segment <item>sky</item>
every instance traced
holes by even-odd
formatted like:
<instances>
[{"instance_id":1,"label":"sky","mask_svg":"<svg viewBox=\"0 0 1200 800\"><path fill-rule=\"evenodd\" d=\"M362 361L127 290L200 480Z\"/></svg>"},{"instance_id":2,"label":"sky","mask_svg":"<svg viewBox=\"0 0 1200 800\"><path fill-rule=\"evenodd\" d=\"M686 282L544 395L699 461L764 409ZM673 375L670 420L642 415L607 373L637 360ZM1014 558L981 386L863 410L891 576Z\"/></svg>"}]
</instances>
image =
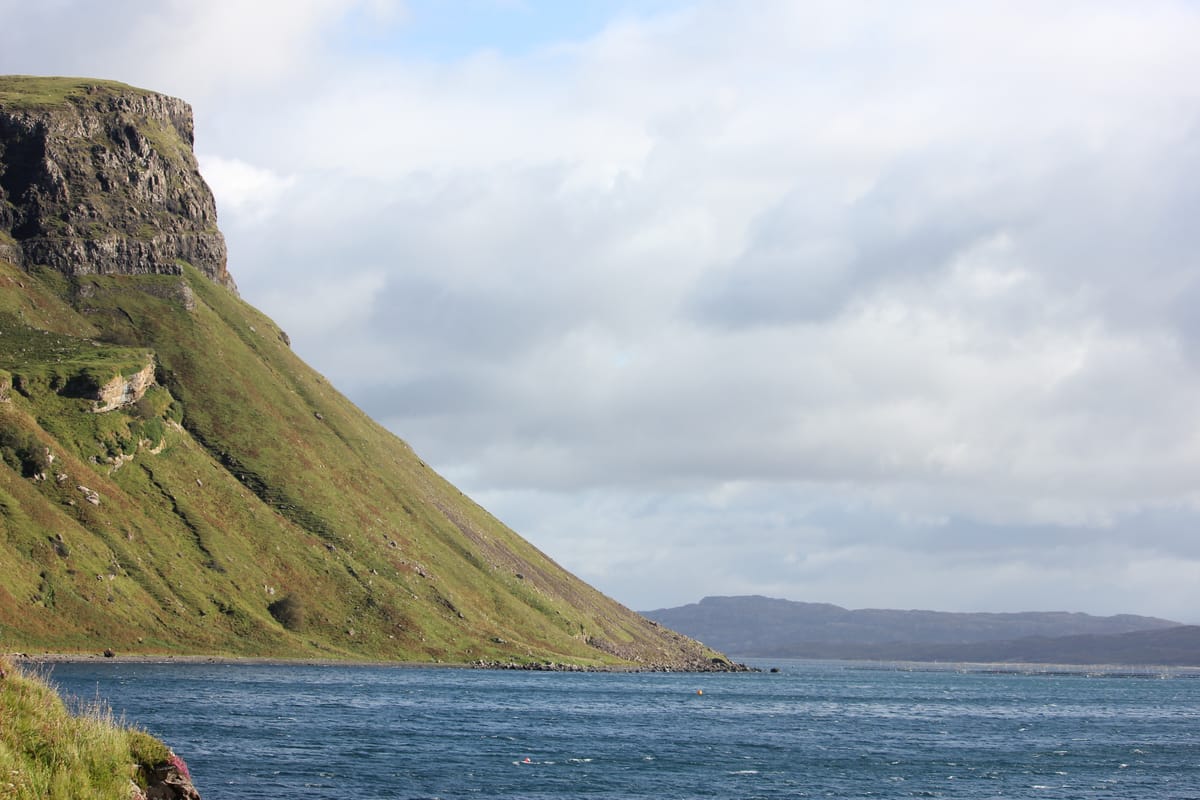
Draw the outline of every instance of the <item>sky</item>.
<instances>
[{"instance_id":1,"label":"sky","mask_svg":"<svg viewBox=\"0 0 1200 800\"><path fill-rule=\"evenodd\" d=\"M1200 35L1200 3L1151 0L820 2L421 0L43 0L0 0L0 72L105 77L179 96L193 104L200 168L213 189L240 294L289 332L294 350L459 487L572 572L639 611L681 605L711 595L753 594L860 607L1148 614L1200 624Z\"/></svg>"}]
</instances>

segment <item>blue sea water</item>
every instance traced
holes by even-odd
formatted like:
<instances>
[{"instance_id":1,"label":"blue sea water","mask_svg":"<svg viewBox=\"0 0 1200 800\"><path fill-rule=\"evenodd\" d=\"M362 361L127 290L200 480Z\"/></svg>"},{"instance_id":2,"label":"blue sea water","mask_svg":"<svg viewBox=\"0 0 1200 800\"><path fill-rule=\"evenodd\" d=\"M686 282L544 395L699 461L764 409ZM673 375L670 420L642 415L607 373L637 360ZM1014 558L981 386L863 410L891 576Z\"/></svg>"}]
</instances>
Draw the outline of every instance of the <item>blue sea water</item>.
<instances>
[{"instance_id":1,"label":"blue sea water","mask_svg":"<svg viewBox=\"0 0 1200 800\"><path fill-rule=\"evenodd\" d=\"M123 717L162 737L186 759L204 800L281 797L313 800L387 798L895 798L1200 798L1200 675L1182 670L1139 674L1070 672L1004 673L811 662L777 662L779 674L587 674L364 667L100 663L56 665L50 677L61 690L86 702L101 698Z\"/></svg>"}]
</instances>

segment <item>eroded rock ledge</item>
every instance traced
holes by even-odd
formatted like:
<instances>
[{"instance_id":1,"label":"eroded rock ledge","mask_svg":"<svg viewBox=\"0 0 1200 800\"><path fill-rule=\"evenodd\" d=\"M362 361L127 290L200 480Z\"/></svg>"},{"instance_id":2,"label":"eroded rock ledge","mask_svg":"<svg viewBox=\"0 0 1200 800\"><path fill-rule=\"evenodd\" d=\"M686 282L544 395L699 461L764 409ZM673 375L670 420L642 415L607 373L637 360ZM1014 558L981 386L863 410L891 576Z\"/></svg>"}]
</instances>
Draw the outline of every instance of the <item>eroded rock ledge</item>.
<instances>
[{"instance_id":1,"label":"eroded rock ledge","mask_svg":"<svg viewBox=\"0 0 1200 800\"><path fill-rule=\"evenodd\" d=\"M149 387L155 384L155 365L152 359L146 366L131 376L118 375L97 389L89 397L94 401L93 412L102 413L133 404L142 398Z\"/></svg>"}]
</instances>

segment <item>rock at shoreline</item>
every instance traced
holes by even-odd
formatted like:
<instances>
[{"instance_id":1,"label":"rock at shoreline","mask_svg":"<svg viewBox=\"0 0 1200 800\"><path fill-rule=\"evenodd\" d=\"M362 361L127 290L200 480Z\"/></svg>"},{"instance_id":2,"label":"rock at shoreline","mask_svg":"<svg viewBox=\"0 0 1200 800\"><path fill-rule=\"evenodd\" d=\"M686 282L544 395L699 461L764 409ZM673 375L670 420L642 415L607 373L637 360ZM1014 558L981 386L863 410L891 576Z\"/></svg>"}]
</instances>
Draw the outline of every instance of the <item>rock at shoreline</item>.
<instances>
[{"instance_id":1,"label":"rock at shoreline","mask_svg":"<svg viewBox=\"0 0 1200 800\"><path fill-rule=\"evenodd\" d=\"M146 780L147 787L143 792L140 788L135 796L139 800L202 800L193 783L186 763L172 752L167 762L153 767L140 766L143 776Z\"/></svg>"}]
</instances>

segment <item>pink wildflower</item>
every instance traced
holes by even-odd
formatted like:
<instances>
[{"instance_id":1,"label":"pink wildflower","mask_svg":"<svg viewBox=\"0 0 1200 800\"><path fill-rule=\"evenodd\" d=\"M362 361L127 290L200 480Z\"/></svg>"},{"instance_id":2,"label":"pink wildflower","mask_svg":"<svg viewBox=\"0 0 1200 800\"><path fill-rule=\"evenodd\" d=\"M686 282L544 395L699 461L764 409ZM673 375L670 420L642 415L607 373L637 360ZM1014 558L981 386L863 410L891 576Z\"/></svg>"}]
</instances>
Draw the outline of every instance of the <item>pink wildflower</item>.
<instances>
[{"instance_id":1,"label":"pink wildflower","mask_svg":"<svg viewBox=\"0 0 1200 800\"><path fill-rule=\"evenodd\" d=\"M189 781L191 780L189 769L183 759L176 754L171 752L170 763L183 778Z\"/></svg>"}]
</instances>

